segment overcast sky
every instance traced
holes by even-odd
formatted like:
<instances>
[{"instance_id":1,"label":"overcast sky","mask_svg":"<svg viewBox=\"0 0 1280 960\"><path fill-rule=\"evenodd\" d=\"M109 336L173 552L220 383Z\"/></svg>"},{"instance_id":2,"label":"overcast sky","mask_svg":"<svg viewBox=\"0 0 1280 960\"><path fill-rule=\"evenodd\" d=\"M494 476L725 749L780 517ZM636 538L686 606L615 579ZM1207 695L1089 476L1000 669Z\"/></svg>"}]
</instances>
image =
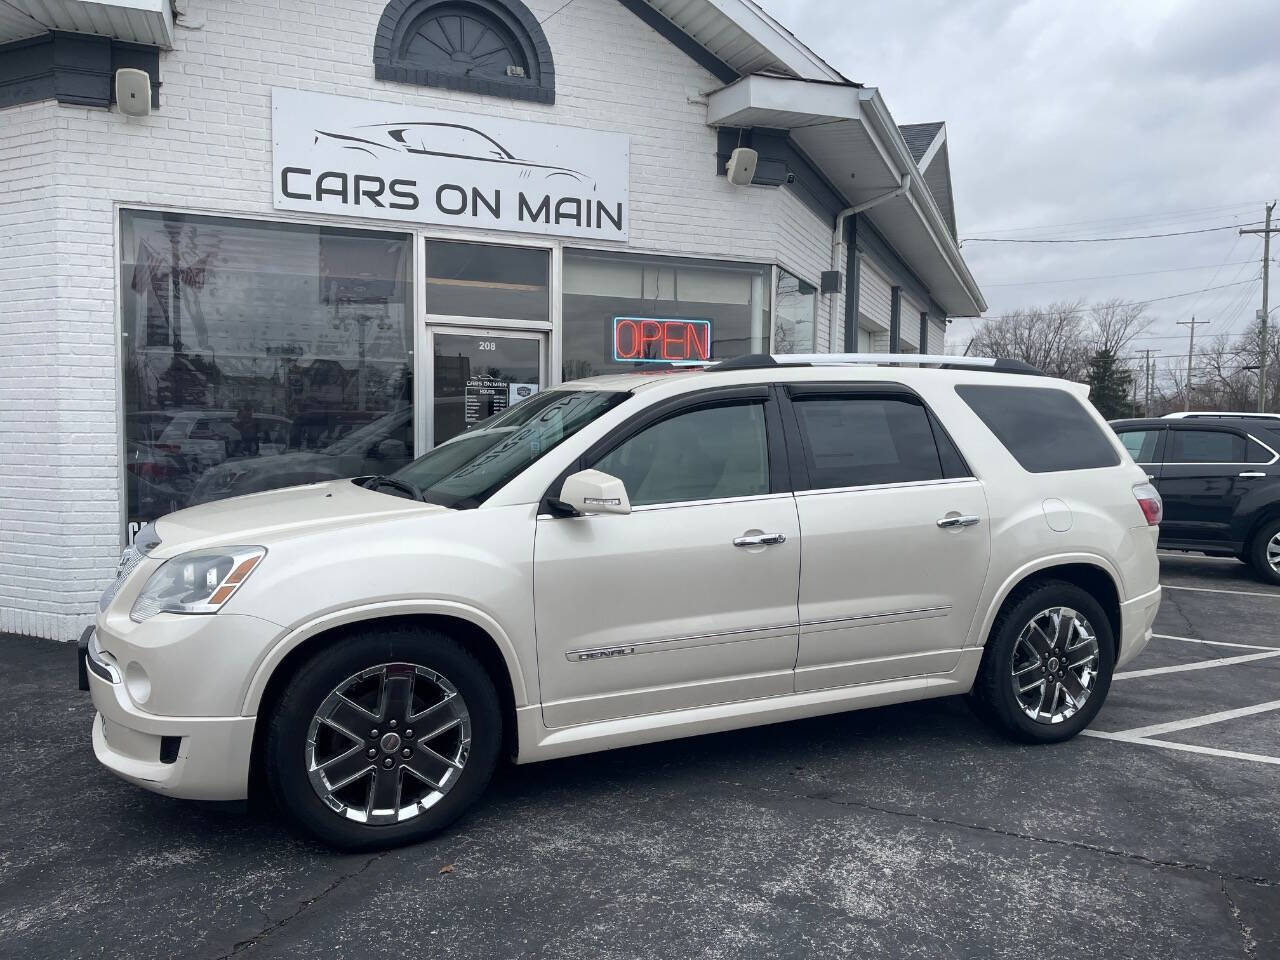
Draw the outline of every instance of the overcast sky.
<instances>
[{"instance_id":1,"label":"overcast sky","mask_svg":"<svg viewBox=\"0 0 1280 960\"><path fill-rule=\"evenodd\" d=\"M898 123L946 120L960 237L1089 237L1170 232L1261 220L1264 202L1280 194L1280 8L1279 0L1127 0L894 0L761 0L772 14L851 80L879 88ZM1145 300L1243 280L1239 285L1150 304L1157 322L1140 345L1186 355L1186 329L1173 324L1193 314L1212 323L1197 329L1197 337L1243 330L1260 304L1261 239L1227 230L1182 237L1114 243L1048 244L965 243L963 252L985 294L991 316L1022 306L1073 298ZM950 336L964 343L973 324L956 320ZM1272 286L1272 306L1280 299L1279 274ZM1279 241L1272 248L1273 270L1280 253Z\"/></svg>"}]
</instances>

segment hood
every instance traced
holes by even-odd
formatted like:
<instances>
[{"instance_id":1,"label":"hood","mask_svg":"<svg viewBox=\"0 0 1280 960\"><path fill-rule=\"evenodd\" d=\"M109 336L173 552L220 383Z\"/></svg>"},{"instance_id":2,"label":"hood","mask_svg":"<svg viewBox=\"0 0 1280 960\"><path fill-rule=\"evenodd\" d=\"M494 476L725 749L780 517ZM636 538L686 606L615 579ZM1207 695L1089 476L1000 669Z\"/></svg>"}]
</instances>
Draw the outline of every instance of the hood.
<instances>
[{"instance_id":1,"label":"hood","mask_svg":"<svg viewBox=\"0 0 1280 960\"><path fill-rule=\"evenodd\" d=\"M369 491L346 479L275 490L203 504L170 514L157 521L155 527L161 543L149 554L159 559L167 559L185 551L217 545L266 545L300 534L357 525L373 521L448 512L447 508L415 501L387 493Z\"/></svg>"}]
</instances>

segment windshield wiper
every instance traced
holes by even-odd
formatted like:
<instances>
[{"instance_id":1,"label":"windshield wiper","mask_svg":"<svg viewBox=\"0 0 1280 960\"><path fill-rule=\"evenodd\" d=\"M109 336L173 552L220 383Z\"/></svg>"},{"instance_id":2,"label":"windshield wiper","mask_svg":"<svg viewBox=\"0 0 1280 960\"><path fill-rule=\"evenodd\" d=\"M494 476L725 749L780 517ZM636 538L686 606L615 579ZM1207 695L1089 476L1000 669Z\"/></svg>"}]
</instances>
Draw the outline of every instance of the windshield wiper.
<instances>
[{"instance_id":1,"label":"windshield wiper","mask_svg":"<svg viewBox=\"0 0 1280 960\"><path fill-rule=\"evenodd\" d=\"M414 500L425 502L423 491L413 483L384 475L378 475L370 478L364 483L366 489L373 489L378 486L385 485L398 489L406 493Z\"/></svg>"}]
</instances>

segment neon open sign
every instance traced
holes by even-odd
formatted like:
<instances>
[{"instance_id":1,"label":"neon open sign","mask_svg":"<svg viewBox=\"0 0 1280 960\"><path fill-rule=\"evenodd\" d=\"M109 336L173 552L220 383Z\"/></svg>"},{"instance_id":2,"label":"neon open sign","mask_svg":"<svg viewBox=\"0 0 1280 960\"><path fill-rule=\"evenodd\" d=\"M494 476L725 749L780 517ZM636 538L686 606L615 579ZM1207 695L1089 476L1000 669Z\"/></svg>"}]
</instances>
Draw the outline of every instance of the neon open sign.
<instances>
[{"instance_id":1,"label":"neon open sign","mask_svg":"<svg viewBox=\"0 0 1280 960\"><path fill-rule=\"evenodd\" d=\"M626 362L682 364L704 363L711 360L711 321L706 319L669 318L615 317L613 323L613 352L615 362Z\"/></svg>"}]
</instances>

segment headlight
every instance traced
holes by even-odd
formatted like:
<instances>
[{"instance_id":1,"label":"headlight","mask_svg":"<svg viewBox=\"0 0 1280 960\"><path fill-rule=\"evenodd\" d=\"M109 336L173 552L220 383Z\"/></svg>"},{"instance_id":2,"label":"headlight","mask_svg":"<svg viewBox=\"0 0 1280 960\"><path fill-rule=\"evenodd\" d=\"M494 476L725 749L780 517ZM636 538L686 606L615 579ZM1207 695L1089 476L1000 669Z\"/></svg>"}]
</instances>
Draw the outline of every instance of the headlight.
<instances>
[{"instance_id":1,"label":"headlight","mask_svg":"<svg viewBox=\"0 0 1280 960\"><path fill-rule=\"evenodd\" d=\"M187 553L166 561L148 580L135 601L130 614L132 620L141 623L161 612L189 614L215 614L232 596L266 554L266 548L258 546L235 546Z\"/></svg>"}]
</instances>

